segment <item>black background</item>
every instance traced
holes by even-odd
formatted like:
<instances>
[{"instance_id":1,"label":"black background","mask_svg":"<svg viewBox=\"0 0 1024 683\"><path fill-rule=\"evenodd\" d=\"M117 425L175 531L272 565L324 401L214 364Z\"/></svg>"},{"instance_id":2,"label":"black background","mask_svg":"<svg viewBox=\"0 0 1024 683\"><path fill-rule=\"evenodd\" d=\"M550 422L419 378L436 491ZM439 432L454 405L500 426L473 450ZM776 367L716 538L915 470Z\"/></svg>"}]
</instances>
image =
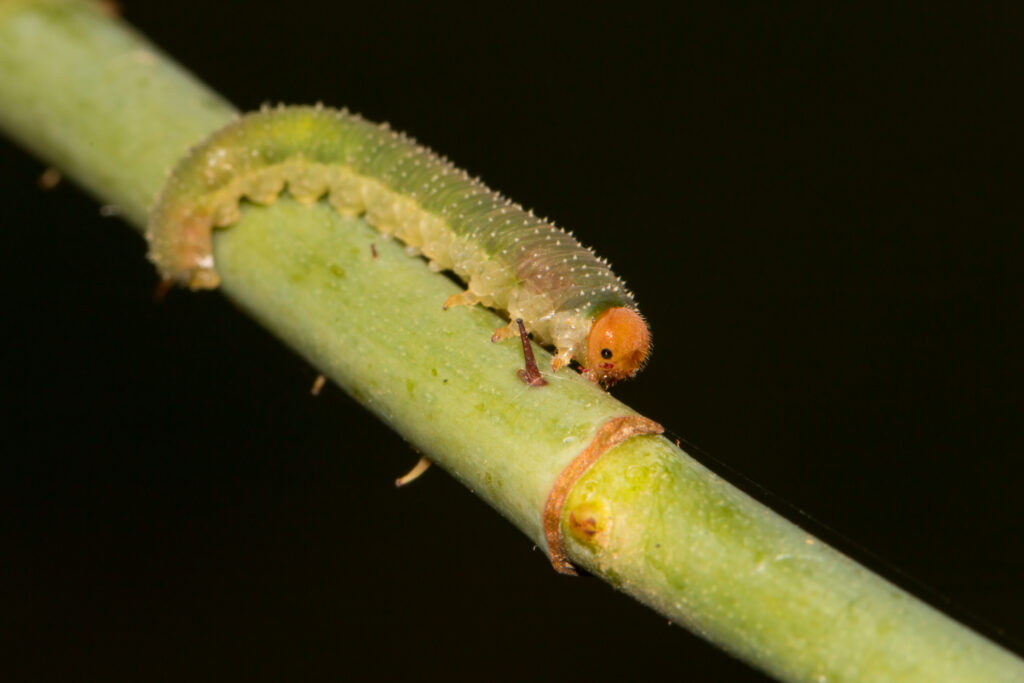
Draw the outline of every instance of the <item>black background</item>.
<instances>
[{"instance_id":1,"label":"black background","mask_svg":"<svg viewBox=\"0 0 1024 683\"><path fill-rule=\"evenodd\" d=\"M613 393L702 449L705 464L872 568L1019 653L1024 651L1024 504L1020 497L1024 399L1022 256L1021 17L987 4L962 13L844 13L750 6L671 16L640 4L606 10L484 5L472 10L272 2L180 3L126 3L126 18L243 110L266 101L342 105L411 133L504 193L577 232L629 282L654 330L656 350L648 370ZM758 681L764 677L594 579L560 578L527 539L437 469L401 492L391 482L417 459L401 440L333 386L310 398L314 370L215 294L150 302L156 280L137 234L67 182L48 193L35 188L42 164L0 140L4 312L0 496L0 647L10 680L335 680L345 678L544 680L672 677L694 681Z\"/></svg>"}]
</instances>

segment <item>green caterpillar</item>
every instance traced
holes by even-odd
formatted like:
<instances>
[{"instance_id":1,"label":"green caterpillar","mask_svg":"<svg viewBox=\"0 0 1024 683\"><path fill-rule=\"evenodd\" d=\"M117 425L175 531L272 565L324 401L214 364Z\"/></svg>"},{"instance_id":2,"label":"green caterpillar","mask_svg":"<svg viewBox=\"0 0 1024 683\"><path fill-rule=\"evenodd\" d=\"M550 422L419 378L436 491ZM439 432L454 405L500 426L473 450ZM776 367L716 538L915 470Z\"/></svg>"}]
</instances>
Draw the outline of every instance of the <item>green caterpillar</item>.
<instances>
[{"instance_id":1,"label":"green caterpillar","mask_svg":"<svg viewBox=\"0 0 1024 683\"><path fill-rule=\"evenodd\" d=\"M650 354L650 333L630 293L605 263L565 231L532 215L406 136L347 112L316 106L266 109L240 117L199 145L175 168L151 213L148 229L149 257L165 280L197 289L215 288L220 282L213 261L211 238L213 228L229 226L239 218L239 202L244 198L259 204L271 204L286 187L298 202L311 204L324 197L340 214L359 215L385 235L397 237L413 252L424 254L433 270L453 270L467 285L467 290L448 299L444 306L482 304L506 313L512 322L494 333L494 341L513 335L518 317L539 342L555 346L554 371L576 360L589 378L604 385L635 375Z\"/></svg>"}]
</instances>

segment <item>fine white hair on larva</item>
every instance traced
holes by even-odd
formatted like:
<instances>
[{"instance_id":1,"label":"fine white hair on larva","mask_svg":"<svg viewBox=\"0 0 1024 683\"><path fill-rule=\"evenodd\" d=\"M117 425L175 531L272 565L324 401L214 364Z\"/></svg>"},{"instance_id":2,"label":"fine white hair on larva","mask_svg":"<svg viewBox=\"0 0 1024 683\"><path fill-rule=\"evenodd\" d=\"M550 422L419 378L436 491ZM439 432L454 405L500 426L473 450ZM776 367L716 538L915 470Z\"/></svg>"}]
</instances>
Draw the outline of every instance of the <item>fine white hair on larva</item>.
<instances>
[{"instance_id":1,"label":"fine white hair on larva","mask_svg":"<svg viewBox=\"0 0 1024 683\"><path fill-rule=\"evenodd\" d=\"M432 268L452 270L467 284L467 294L456 303L480 303L520 319L538 342L555 346L562 365L570 358L586 363L588 336L596 318L612 308L637 312L633 296L604 260L583 246L568 232L484 186L480 178L471 176L384 122L376 125L344 110L332 110L319 103L311 107L261 106L260 110L237 119L193 149L171 174L151 214L147 233L149 256L165 279L197 289L217 287L219 279L212 256L211 231L237 221L241 199L270 204L285 189L304 205L324 200L342 214L362 216L386 237L393 236L406 244L410 254L423 254ZM646 357L649 337L645 336L642 356Z\"/></svg>"}]
</instances>

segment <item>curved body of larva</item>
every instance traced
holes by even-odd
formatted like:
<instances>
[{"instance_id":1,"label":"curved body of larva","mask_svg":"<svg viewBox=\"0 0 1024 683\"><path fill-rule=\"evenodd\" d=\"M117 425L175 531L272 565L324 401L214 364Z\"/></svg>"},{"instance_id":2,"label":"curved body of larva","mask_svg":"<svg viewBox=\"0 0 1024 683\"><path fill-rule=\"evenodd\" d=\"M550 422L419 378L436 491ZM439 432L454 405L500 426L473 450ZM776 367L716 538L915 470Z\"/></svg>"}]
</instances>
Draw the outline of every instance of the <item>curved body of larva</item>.
<instances>
[{"instance_id":1,"label":"curved body of larva","mask_svg":"<svg viewBox=\"0 0 1024 683\"><path fill-rule=\"evenodd\" d=\"M237 221L242 198L261 204L272 203L285 188L301 203L313 203L324 197L340 213L363 216L373 227L424 254L434 270L451 269L466 283L468 289L445 304L481 304L506 312L513 322L519 317L538 341L557 347L556 369L574 358L586 368L594 368L591 378L607 382L633 375L646 358L650 339L630 293L604 262L564 231L522 209L404 135L351 114L317 106L267 109L240 117L192 150L172 173L151 214L148 230L149 255L165 279L196 289L216 287L219 282L212 258L211 231ZM610 310L625 311L643 326L633 360L608 373L596 369L611 353L607 347L594 351L605 355L588 359L588 340L596 319Z\"/></svg>"}]
</instances>

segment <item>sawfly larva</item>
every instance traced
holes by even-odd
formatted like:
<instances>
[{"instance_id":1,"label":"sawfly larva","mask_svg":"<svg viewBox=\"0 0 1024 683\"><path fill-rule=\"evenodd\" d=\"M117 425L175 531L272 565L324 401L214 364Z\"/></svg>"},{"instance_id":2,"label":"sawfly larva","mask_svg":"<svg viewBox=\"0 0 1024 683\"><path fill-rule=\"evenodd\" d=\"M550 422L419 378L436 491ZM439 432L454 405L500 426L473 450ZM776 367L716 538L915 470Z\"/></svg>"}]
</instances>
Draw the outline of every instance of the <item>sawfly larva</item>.
<instances>
[{"instance_id":1,"label":"sawfly larva","mask_svg":"<svg viewBox=\"0 0 1024 683\"><path fill-rule=\"evenodd\" d=\"M637 373L650 352L650 333L630 293L605 263L568 233L491 190L407 136L342 110L302 106L266 109L240 117L194 148L175 168L152 211L147 232L149 256L165 279L195 289L215 288L219 282L212 255L212 229L229 226L239 218L241 199L269 205L286 189L298 202L311 204L325 198L340 214L361 216L384 235L395 237L426 257L432 270L453 270L466 284L466 290L447 299L445 306L482 304L507 314L511 322L494 333L495 342L514 335L518 318L539 343L555 346L554 371L576 360L587 377L606 386Z\"/></svg>"}]
</instances>

